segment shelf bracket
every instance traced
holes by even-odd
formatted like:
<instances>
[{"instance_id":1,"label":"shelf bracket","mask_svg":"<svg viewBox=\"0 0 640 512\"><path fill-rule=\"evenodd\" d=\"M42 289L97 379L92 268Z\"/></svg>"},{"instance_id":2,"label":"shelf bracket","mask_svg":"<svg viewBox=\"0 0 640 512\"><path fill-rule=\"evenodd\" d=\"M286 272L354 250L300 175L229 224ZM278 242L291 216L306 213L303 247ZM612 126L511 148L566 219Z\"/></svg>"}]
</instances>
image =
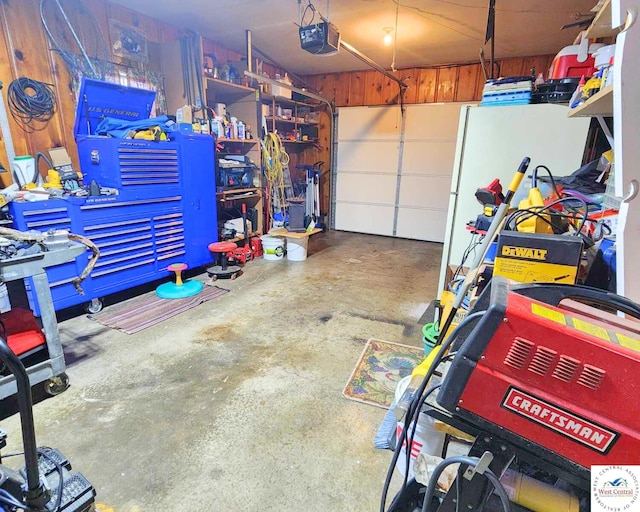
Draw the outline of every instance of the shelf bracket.
<instances>
[{"instance_id":1,"label":"shelf bracket","mask_svg":"<svg viewBox=\"0 0 640 512\"><path fill-rule=\"evenodd\" d=\"M612 149L614 148L614 139L613 135L606 122L604 116L600 115L595 116L604 134L607 139L609 144Z\"/></svg>"}]
</instances>

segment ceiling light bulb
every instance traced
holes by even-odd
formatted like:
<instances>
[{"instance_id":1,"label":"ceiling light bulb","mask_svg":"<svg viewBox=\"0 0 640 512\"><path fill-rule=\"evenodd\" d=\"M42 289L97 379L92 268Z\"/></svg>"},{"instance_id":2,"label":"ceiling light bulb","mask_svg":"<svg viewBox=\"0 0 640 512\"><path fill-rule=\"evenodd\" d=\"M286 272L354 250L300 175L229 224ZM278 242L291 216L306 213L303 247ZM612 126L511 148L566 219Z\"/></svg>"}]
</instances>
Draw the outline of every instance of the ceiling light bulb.
<instances>
[{"instance_id":1,"label":"ceiling light bulb","mask_svg":"<svg viewBox=\"0 0 640 512\"><path fill-rule=\"evenodd\" d=\"M392 28L388 27L384 29L385 33L384 37L383 38L383 42L384 46L389 46L393 43L393 39Z\"/></svg>"}]
</instances>

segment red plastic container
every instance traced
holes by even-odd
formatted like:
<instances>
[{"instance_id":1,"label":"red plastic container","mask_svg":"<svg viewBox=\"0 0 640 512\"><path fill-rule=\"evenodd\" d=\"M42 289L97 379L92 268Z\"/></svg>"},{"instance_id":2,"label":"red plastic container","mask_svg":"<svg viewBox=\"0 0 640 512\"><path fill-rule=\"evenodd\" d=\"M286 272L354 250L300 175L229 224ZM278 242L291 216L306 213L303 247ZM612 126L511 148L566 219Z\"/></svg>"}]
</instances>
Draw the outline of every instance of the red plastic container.
<instances>
[{"instance_id":1,"label":"red plastic container","mask_svg":"<svg viewBox=\"0 0 640 512\"><path fill-rule=\"evenodd\" d=\"M581 45L574 45L565 47L557 54L552 63L549 72L549 79L553 80L571 77L580 77L584 75L587 78L591 77L595 71L595 59L592 55L603 45L599 44L591 44L587 52L585 47L581 47Z\"/></svg>"}]
</instances>

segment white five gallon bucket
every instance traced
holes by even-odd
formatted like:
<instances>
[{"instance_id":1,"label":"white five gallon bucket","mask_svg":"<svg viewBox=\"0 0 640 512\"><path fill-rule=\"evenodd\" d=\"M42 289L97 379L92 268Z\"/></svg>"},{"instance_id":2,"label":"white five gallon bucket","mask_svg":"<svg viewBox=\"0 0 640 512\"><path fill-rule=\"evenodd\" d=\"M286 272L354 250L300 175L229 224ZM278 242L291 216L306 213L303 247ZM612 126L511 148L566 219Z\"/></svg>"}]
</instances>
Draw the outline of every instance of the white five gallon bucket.
<instances>
[{"instance_id":1,"label":"white five gallon bucket","mask_svg":"<svg viewBox=\"0 0 640 512\"><path fill-rule=\"evenodd\" d=\"M13 169L13 178L21 188L32 182L35 174L35 158L28 155L26 156L16 156L12 163Z\"/></svg>"},{"instance_id":2,"label":"white five gallon bucket","mask_svg":"<svg viewBox=\"0 0 640 512\"><path fill-rule=\"evenodd\" d=\"M263 256L265 260L276 261L280 261L284 259L285 252L285 242L282 237L270 235L264 235L260 237L263 249Z\"/></svg>"},{"instance_id":3,"label":"white five gallon bucket","mask_svg":"<svg viewBox=\"0 0 640 512\"><path fill-rule=\"evenodd\" d=\"M302 261L306 260L307 256L308 242L308 237L306 236L302 238L294 238L290 237L287 241L287 259L291 261Z\"/></svg>"},{"instance_id":4,"label":"white five gallon bucket","mask_svg":"<svg viewBox=\"0 0 640 512\"><path fill-rule=\"evenodd\" d=\"M425 453L431 455L441 456L442 451L444 444L445 434L434 429L434 419L424 413L420 413L410 451L410 457L409 478L414 478L414 472L413 465L419 453ZM406 471L406 454L407 440L406 438L396 464L396 467L403 476ZM403 394L411 379L410 375L401 380L396 387L395 397L397 402ZM399 440L404 424L404 419L397 424L396 431L396 440ZM407 433L407 438L411 435L413 428L413 423Z\"/></svg>"}]
</instances>

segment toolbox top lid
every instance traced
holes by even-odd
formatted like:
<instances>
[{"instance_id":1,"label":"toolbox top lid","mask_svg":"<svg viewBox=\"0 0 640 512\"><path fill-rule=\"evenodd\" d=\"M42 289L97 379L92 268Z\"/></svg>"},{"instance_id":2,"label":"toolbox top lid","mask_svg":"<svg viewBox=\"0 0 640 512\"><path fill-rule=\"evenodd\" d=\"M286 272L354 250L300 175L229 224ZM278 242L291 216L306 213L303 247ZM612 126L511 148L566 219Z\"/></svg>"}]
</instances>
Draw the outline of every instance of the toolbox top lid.
<instances>
[{"instance_id":1,"label":"toolbox top lid","mask_svg":"<svg viewBox=\"0 0 640 512\"><path fill-rule=\"evenodd\" d=\"M94 134L97 126L104 116L134 121L148 119L156 96L156 91L145 90L97 80L83 78L81 83L76 110L74 129L74 136Z\"/></svg>"}]
</instances>

